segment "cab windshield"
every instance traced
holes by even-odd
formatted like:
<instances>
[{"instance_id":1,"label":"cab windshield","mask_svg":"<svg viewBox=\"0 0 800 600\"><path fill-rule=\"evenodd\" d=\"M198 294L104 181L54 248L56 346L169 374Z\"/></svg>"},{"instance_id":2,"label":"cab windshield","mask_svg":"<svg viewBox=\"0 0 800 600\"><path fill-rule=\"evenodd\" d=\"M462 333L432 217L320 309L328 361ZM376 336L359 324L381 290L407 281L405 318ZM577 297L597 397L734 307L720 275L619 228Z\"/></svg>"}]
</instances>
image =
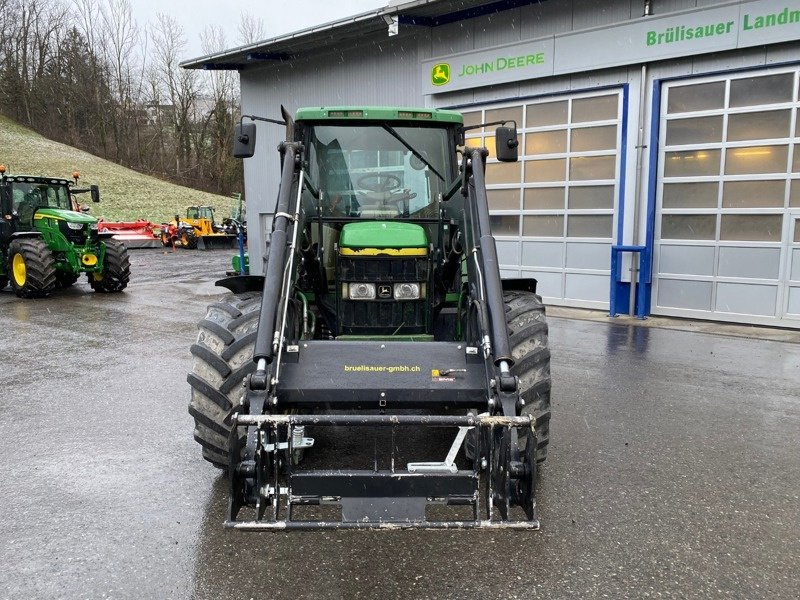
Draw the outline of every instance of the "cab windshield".
<instances>
[{"instance_id":1,"label":"cab windshield","mask_svg":"<svg viewBox=\"0 0 800 600\"><path fill-rule=\"evenodd\" d=\"M12 200L13 210L22 225L32 226L34 213L40 208L50 208L72 210L72 203L67 185L39 182L32 182L14 181L12 185Z\"/></svg>"},{"instance_id":2,"label":"cab windshield","mask_svg":"<svg viewBox=\"0 0 800 600\"><path fill-rule=\"evenodd\" d=\"M213 220L213 211L211 207L189 207L187 210L187 219L208 219Z\"/></svg>"},{"instance_id":3,"label":"cab windshield","mask_svg":"<svg viewBox=\"0 0 800 600\"><path fill-rule=\"evenodd\" d=\"M446 191L447 179L452 176L449 167L447 130L443 128L412 126L368 125L318 125L313 127L310 138L309 159L309 178L313 186L321 192L322 216L373 219L412 218L436 218L438 214L438 195Z\"/></svg>"}]
</instances>

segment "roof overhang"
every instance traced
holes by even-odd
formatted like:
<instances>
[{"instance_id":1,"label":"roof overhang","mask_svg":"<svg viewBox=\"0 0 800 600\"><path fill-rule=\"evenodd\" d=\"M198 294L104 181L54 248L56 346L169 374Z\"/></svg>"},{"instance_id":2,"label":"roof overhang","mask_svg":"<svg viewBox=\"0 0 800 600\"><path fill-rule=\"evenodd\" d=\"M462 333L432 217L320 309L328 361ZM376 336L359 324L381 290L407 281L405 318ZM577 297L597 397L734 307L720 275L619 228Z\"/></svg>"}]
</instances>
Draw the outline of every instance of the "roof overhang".
<instances>
[{"instance_id":1,"label":"roof overhang","mask_svg":"<svg viewBox=\"0 0 800 600\"><path fill-rule=\"evenodd\" d=\"M390 29L402 26L433 28L456 22L497 13L532 4L540 4L543 0L497 0L489 3L472 0L416 0L409 2L393 4L386 7L244 46L182 62L180 66L189 69L224 70L240 70L259 64L290 61L312 52L382 34L388 35Z\"/></svg>"}]
</instances>

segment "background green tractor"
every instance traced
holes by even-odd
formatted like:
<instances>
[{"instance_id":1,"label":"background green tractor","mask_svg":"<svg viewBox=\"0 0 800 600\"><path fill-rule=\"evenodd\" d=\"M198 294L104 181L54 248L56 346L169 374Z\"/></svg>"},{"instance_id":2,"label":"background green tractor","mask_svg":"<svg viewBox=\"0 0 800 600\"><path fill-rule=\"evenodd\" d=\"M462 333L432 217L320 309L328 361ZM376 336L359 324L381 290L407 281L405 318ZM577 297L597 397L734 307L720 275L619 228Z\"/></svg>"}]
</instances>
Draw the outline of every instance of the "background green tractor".
<instances>
[{"instance_id":1,"label":"background green tractor","mask_svg":"<svg viewBox=\"0 0 800 600\"><path fill-rule=\"evenodd\" d=\"M98 233L97 219L86 214L89 208L81 208L75 199L76 194L89 193L94 203L100 200L98 187L94 185L84 189L77 189L78 173L73 173L74 181L68 179L5 174L5 168L0 166L0 215L0 290L10 283L17 296L24 298L45 297L58 287L68 287L76 282L81 273L86 273L92 289L98 292L120 292L127 286L130 275L130 264L126 247L119 241L112 239L113 233Z\"/></svg>"}]
</instances>

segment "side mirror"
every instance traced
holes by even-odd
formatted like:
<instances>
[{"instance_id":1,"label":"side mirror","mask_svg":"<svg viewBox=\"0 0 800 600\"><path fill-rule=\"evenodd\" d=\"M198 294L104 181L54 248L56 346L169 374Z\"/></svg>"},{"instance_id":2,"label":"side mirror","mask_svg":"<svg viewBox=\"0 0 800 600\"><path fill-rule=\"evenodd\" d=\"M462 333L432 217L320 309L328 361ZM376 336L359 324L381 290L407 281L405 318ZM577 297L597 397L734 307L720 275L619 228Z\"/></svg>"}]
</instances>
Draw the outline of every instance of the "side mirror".
<instances>
[{"instance_id":1,"label":"side mirror","mask_svg":"<svg viewBox=\"0 0 800 600\"><path fill-rule=\"evenodd\" d=\"M515 128L502 127L498 127L495 136L497 159L502 162L516 162L518 159L518 149L519 143L517 137L517 132Z\"/></svg>"},{"instance_id":2,"label":"side mirror","mask_svg":"<svg viewBox=\"0 0 800 600\"><path fill-rule=\"evenodd\" d=\"M90 188L90 194L92 202L96 203L100 203L100 198L99 187L96 185L91 185Z\"/></svg>"},{"instance_id":3,"label":"side mirror","mask_svg":"<svg viewBox=\"0 0 800 600\"><path fill-rule=\"evenodd\" d=\"M249 158L253 156L255 152L256 136L256 123L241 123L235 127L233 151L234 158Z\"/></svg>"}]
</instances>

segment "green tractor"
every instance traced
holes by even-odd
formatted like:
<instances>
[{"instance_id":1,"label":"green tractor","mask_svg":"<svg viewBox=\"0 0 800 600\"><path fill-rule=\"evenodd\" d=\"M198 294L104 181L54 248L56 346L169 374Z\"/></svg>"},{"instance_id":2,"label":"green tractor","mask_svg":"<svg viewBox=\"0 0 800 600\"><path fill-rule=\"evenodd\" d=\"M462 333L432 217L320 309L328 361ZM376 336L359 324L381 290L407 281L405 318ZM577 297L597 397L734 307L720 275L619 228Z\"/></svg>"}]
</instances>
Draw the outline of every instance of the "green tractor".
<instances>
[{"instance_id":1,"label":"green tractor","mask_svg":"<svg viewBox=\"0 0 800 600\"><path fill-rule=\"evenodd\" d=\"M98 232L97 219L86 214L89 208L81 208L76 201L76 194L89 193L93 202L100 202L99 188L95 185L82 189L77 189L78 173L73 173L74 181L63 178L41 177L22 175L6 175L4 167L0 166L0 207L3 218L0 222L0 290L10 282L13 290L20 298L35 298L48 296L54 289L72 286L82 273L86 273L91 287L96 293L120 292L126 288L130 277L130 264L126 246L112 237L113 233Z\"/></svg>"},{"instance_id":2,"label":"green tractor","mask_svg":"<svg viewBox=\"0 0 800 600\"><path fill-rule=\"evenodd\" d=\"M187 378L192 390L189 412L195 419L194 435L206 460L229 473L230 497L227 526L252 532L318 529L538 529L535 493L538 468L548 453L550 409L550 355L545 310L533 279L501 279L484 178L488 149L466 147L462 115L447 110L364 107L300 108L294 119L284 111L283 120L246 116L241 117L286 125L286 139L279 147L282 168L266 270L217 281L231 292L210 305L191 350L194 365ZM516 123L492 122L477 127L497 126L492 157L504 163L518 160ZM234 134L234 155L245 158L255 155L256 125L243 122Z\"/></svg>"}]
</instances>

